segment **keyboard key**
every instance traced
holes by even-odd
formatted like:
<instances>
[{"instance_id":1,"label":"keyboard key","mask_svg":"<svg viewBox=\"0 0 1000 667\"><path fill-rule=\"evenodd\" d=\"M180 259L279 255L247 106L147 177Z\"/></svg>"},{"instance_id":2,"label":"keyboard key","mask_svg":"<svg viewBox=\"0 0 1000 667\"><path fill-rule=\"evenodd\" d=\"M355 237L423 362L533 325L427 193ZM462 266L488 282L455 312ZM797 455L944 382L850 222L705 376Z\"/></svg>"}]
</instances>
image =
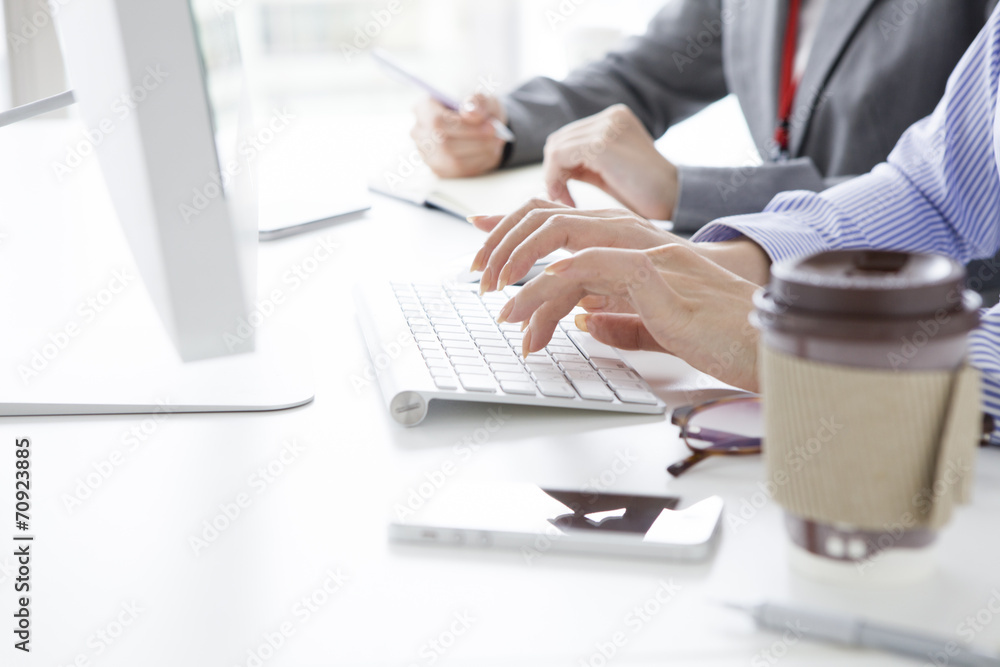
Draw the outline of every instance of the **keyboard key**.
<instances>
[{"instance_id":1,"label":"keyboard key","mask_svg":"<svg viewBox=\"0 0 1000 667\"><path fill-rule=\"evenodd\" d=\"M464 389L468 391L494 393L497 389L496 384L492 377L476 374L460 374L459 379Z\"/></svg>"},{"instance_id":2,"label":"keyboard key","mask_svg":"<svg viewBox=\"0 0 1000 667\"><path fill-rule=\"evenodd\" d=\"M484 354L515 355L520 358L520 349L512 347L508 341L496 342L486 341L479 346L484 349Z\"/></svg>"},{"instance_id":3,"label":"keyboard key","mask_svg":"<svg viewBox=\"0 0 1000 667\"><path fill-rule=\"evenodd\" d=\"M556 353L551 356L558 362L566 362L583 363L588 365L585 358L578 352L574 351L574 353Z\"/></svg>"},{"instance_id":4,"label":"keyboard key","mask_svg":"<svg viewBox=\"0 0 1000 667\"><path fill-rule=\"evenodd\" d=\"M593 382L600 383L603 387L605 384L602 378L594 370L588 370L584 371L569 371L565 373L570 380L575 385L579 382Z\"/></svg>"},{"instance_id":5,"label":"keyboard key","mask_svg":"<svg viewBox=\"0 0 1000 667\"><path fill-rule=\"evenodd\" d=\"M509 372L492 369L495 375L496 379L502 383L506 381L515 382L521 382L532 383L527 373L520 371Z\"/></svg>"},{"instance_id":6,"label":"keyboard key","mask_svg":"<svg viewBox=\"0 0 1000 667\"><path fill-rule=\"evenodd\" d=\"M550 381L561 382L565 382L567 381L565 377L561 372L555 371L531 371L530 373L536 382Z\"/></svg>"},{"instance_id":7,"label":"keyboard key","mask_svg":"<svg viewBox=\"0 0 1000 667\"><path fill-rule=\"evenodd\" d=\"M554 381L548 380L538 382L538 388L540 393L546 396L552 397L569 398L576 398L576 393L570 385L562 381Z\"/></svg>"},{"instance_id":8,"label":"keyboard key","mask_svg":"<svg viewBox=\"0 0 1000 667\"><path fill-rule=\"evenodd\" d=\"M623 403L629 403L653 405L657 404L657 398L652 394L645 390L625 389L616 389L615 393Z\"/></svg>"},{"instance_id":9,"label":"keyboard key","mask_svg":"<svg viewBox=\"0 0 1000 667\"><path fill-rule=\"evenodd\" d=\"M464 375L481 375L489 377L491 376L489 368L484 365L480 366L468 364L461 364L457 363L455 366L455 372L461 376Z\"/></svg>"},{"instance_id":10,"label":"keyboard key","mask_svg":"<svg viewBox=\"0 0 1000 667\"><path fill-rule=\"evenodd\" d=\"M447 377L435 377L434 382L438 389L445 390L456 390L458 387L458 381L452 376Z\"/></svg>"},{"instance_id":11,"label":"keyboard key","mask_svg":"<svg viewBox=\"0 0 1000 667\"><path fill-rule=\"evenodd\" d=\"M490 367L479 357L473 356L462 356L461 354L449 355L449 360L452 366L464 366L487 369Z\"/></svg>"},{"instance_id":12,"label":"keyboard key","mask_svg":"<svg viewBox=\"0 0 1000 667\"><path fill-rule=\"evenodd\" d=\"M620 359L615 358L593 357L589 360L594 366L600 370L606 369L613 370L629 370L629 366L625 362Z\"/></svg>"},{"instance_id":13,"label":"keyboard key","mask_svg":"<svg viewBox=\"0 0 1000 667\"><path fill-rule=\"evenodd\" d=\"M493 372L499 375L501 373L525 373L525 370L523 366L519 364L507 363L498 363L490 362L487 358L487 362Z\"/></svg>"},{"instance_id":14,"label":"keyboard key","mask_svg":"<svg viewBox=\"0 0 1000 667\"><path fill-rule=\"evenodd\" d=\"M616 381L607 383L616 393L619 389L643 391L648 391L648 387L643 382Z\"/></svg>"},{"instance_id":15,"label":"keyboard key","mask_svg":"<svg viewBox=\"0 0 1000 667\"><path fill-rule=\"evenodd\" d=\"M440 303L424 303L423 306L425 311L430 318L436 318L458 319L452 306L446 302Z\"/></svg>"},{"instance_id":16,"label":"keyboard key","mask_svg":"<svg viewBox=\"0 0 1000 667\"><path fill-rule=\"evenodd\" d=\"M556 365L550 362L546 363L542 362L529 362L531 361L525 363L526 368L530 371L535 372L552 372L561 376L563 374Z\"/></svg>"},{"instance_id":17,"label":"keyboard key","mask_svg":"<svg viewBox=\"0 0 1000 667\"><path fill-rule=\"evenodd\" d=\"M535 387L533 383L525 381L505 381L501 380L500 387L504 392L509 394L528 395L534 396L536 393Z\"/></svg>"},{"instance_id":18,"label":"keyboard key","mask_svg":"<svg viewBox=\"0 0 1000 667\"><path fill-rule=\"evenodd\" d=\"M512 372L521 372L526 370L516 357L510 356L489 355L483 358L489 366L499 368L499 370L504 370Z\"/></svg>"},{"instance_id":19,"label":"keyboard key","mask_svg":"<svg viewBox=\"0 0 1000 667\"><path fill-rule=\"evenodd\" d=\"M454 374L451 369L451 366L445 362L446 365L442 367L436 366L429 366L429 370L432 376L436 378L443 377L454 377Z\"/></svg>"},{"instance_id":20,"label":"keyboard key","mask_svg":"<svg viewBox=\"0 0 1000 667\"><path fill-rule=\"evenodd\" d=\"M445 358L425 357L425 363L432 371L436 368L451 369L451 363Z\"/></svg>"},{"instance_id":21,"label":"keyboard key","mask_svg":"<svg viewBox=\"0 0 1000 667\"><path fill-rule=\"evenodd\" d=\"M462 363L464 361L474 360L477 362L483 361L481 355L476 351L472 349L456 348L451 349L447 349L446 352L449 358L453 360L454 363Z\"/></svg>"},{"instance_id":22,"label":"keyboard key","mask_svg":"<svg viewBox=\"0 0 1000 667\"><path fill-rule=\"evenodd\" d=\"M451 332L439 332L438 336L442 342L451 341L467 342L472 343L472 340L468 333L462 332L455 333Z\"/></svg>"},{"instance_id":23,"label":"keyboard key","mask_svg":"<svg viewBox=\"0 0 1000 667\"><path fill-rule=\"evenodd\" d=\"M482 355L485 360L491 363L499 363L520 365L520 358L509 348L505 350L497 348L481 348Z\"/></svg>"},{"instance_id":24,"label":"keyboard key","mask_svg":"<svg viewBox=\"0 0 1000 667\"><path fill-rule=\"evenodd\" d=\"M490 344L502 347L507 347L506 339L497 331L490 331L474 330L470 332L473 338L478 342L482 344Z\"/></svg>"},{"instance_id":25,"label":"keyboard key","mask_svg":"<svg viewBox=\"0 0 1000 667\"><path fill-rule=\"evenodd\" d=\"M631 370L619 370L615 369L613 370L601 370L601 374L609 383L624 382L635 382L640 380L639 376Z\"/></svg>"},{"instance_id":26,"label":"keyboard key","mask_svg":"<svg viewBox=\"0 0 1000 667\"><path fill-rule=\"evenodd\" d=\"M561 362L560 365L565 373L584 373L593 372L592 366L584 362Z\"/></svg>"},{"instance_id":27,"label":"keyboard key","mask_svg":"<svg viewBox=\"0 0 1000 667\"><path fill-rule=\"evenodd\" d=\"M586 399L610 402L614 400L614 395L610 389L602 382L598 381L574 381L573 383L582 398Z\"/></svg>"},{"instance_id":28,"label":"keyboard key","mask_svg":"<svg viewBox=\"0 0 1000 667\"><path fill-rule=\"evenodd\" d=\"M616 351L611 347L599 342L590 335L582 332L570 332L569 337L585 356L589 357L612 358L617 355Z\"/></svg>"},{"instance_id":29,"label":"keyboard key","mask_svg":"<svg viewBox=\"0 0 1000 667\"><path fill-rule=\"evenodd\" d=\"M421 304L428 313L436 314L440 316L445 316L454 313L454 308L449 301L442 299L422 299Z\"/></svg>"}]
</instances>

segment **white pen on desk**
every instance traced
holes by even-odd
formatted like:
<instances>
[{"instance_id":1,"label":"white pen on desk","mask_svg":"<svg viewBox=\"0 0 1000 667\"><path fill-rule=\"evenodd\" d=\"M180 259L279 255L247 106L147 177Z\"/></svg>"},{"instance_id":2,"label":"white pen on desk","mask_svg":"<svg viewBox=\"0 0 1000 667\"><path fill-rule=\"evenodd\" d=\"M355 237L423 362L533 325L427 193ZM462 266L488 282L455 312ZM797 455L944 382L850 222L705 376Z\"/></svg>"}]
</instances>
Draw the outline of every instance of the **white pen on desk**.
<instances>
[{"instance_id":1,"label":"white pen on desk","mask_svg":"<svg viewBox=\"0 0 1000 667\"><path fill-rule=\"evenodd\" d=\"M442 105L453 111L459 111L460 107L459 102L403 66L381 49L373 49L371 53L374 59L385 68L406 82L421 88ZM508 142L513 142L515 137L508 127L496 118L491 118L490 121L496 136Z\"/></svg>"},{"instance_id":2,"label":"white pen on desk","mask_svg":"<svg viewBox=\"0 0 1000 667\"><path fill-rule=\"evenodd\" d=\"M807 609L799 609L772 603L753 605L740 605L726 602L725 606L749 613L761 628L782 632L792 625L804 637L846 645L870 648L932 661L936 658L953 667L1000 667L1000 657L960 644L955 640L879 624L857 617Z\"/></svg>"}]
</instances>

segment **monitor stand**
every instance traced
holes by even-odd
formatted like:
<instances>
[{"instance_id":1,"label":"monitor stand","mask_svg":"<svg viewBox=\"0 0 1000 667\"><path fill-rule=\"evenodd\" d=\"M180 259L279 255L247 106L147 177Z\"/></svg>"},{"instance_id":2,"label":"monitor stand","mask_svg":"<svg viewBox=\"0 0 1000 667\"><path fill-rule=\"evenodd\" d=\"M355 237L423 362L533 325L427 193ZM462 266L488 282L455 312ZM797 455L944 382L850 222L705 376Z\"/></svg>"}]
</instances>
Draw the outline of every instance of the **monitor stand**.
<instances>
[{"instance_id":1,"label":"monitor stand","mask_svg":"<svg viewBox=\"0 0 1000 667\"><path fill-rule=\"evenodd\" d=\"M21 373L0 373L0 416L86 415L273 411L299 406L312 402L314 395L312 372L302 345L262 345L254 352L184 364L170 348L161 355L150 355L126 365L110 363L108 358L82 360L68 356L53 359L37 376L30 365L21 364Z\"/></svg>"}]
</instances>

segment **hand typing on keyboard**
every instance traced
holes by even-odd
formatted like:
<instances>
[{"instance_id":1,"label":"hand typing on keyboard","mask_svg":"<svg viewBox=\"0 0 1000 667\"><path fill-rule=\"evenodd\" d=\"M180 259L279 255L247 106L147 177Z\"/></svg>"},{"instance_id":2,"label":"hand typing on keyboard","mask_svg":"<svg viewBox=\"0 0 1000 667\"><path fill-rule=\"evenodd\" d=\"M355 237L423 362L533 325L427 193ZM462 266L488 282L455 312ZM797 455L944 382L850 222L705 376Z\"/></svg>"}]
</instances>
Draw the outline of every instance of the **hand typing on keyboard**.
<instances>
[{"instance_id":1,"label":"hand typing on keyboard","mask_svg":"<svg viewBox=\"0 0 1000 667\"><path fill-rule=\"evenodd\" d=\"M611 247L635 249L645 249L671 243L688 244L685 240L661 229L647 220L627 210L617 209L584 211L540 199L533 199L517 210L505 216L475 216L469 219L475 226L490 233L473 262L472 271L482 270L481 289L485 292L503 288L522 279L538 260L558 249L579 250L592 247Z\"/></svg>"},{"instance_id":2,"label":"hand typing on keyboard","mask_svg":"<svg viewBox=\"0 0 1000 667\"><path fill-rule=\"evenodd\" d=\"M401 351L399 361L384 368L379 383L388 385L387 401L394 418L407 425L417 424L425 416L428 399L480 401L661 415L665 407L641 376L614 350L577 329L571 318L557 324L550 332L548 345L540 346L522 357L524 338L520 325L496 322L496 317L517 288L507 288L504 293L477 294L473 285L440 285L391 283L392 303L383 302L384 293L377 290L358 304L370 314L361 318L364 327L375 322L388 323L389 329L366 331L366 338L376 341L398 340L397 315L403 318L416 346Z\"/></svg>"},{"instance_id":3,"label":"hand typing on keyboard","mask_svg":"<svg viewBox=\"0 0 1000 667\"><path fill-rule=\"evenodd\" d=\"M601 342L622 349L639 349L673 353L698 369L735 386L752 391L758 391L756 364L758 334L748 321L756 285L732 273L682 245L667 245L647 250L589 249L554 263L507 302L496 318L502 322L527 322L521 343L525 357L546 346L561 320L579 304L592 311L577 318L577 325Z\"/></svg>"}]
</instances>

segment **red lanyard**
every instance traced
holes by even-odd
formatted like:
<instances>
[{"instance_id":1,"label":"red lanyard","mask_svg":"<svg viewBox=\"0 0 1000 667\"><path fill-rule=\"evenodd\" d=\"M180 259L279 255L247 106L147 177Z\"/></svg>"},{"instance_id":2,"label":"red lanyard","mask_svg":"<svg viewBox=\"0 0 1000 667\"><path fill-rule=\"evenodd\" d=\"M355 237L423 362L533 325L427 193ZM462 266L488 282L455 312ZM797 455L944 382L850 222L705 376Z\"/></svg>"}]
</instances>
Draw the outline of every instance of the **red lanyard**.
<instances>
[{"instance_id":1,"label":"red lanyard","mask_svg":"<svg viewBox=\"0 0 1000 667\"><path fill-rule=\"evenodd\" d=\"M797 47L798 23L801 0L789 0L788 19L785 35L779 85L778 125L775 134L775 140L781 155L787 157L789 153L789 131L792 108L796 90L797 83L794 79L794 64Z\"/></svg>"}]
</instances>

